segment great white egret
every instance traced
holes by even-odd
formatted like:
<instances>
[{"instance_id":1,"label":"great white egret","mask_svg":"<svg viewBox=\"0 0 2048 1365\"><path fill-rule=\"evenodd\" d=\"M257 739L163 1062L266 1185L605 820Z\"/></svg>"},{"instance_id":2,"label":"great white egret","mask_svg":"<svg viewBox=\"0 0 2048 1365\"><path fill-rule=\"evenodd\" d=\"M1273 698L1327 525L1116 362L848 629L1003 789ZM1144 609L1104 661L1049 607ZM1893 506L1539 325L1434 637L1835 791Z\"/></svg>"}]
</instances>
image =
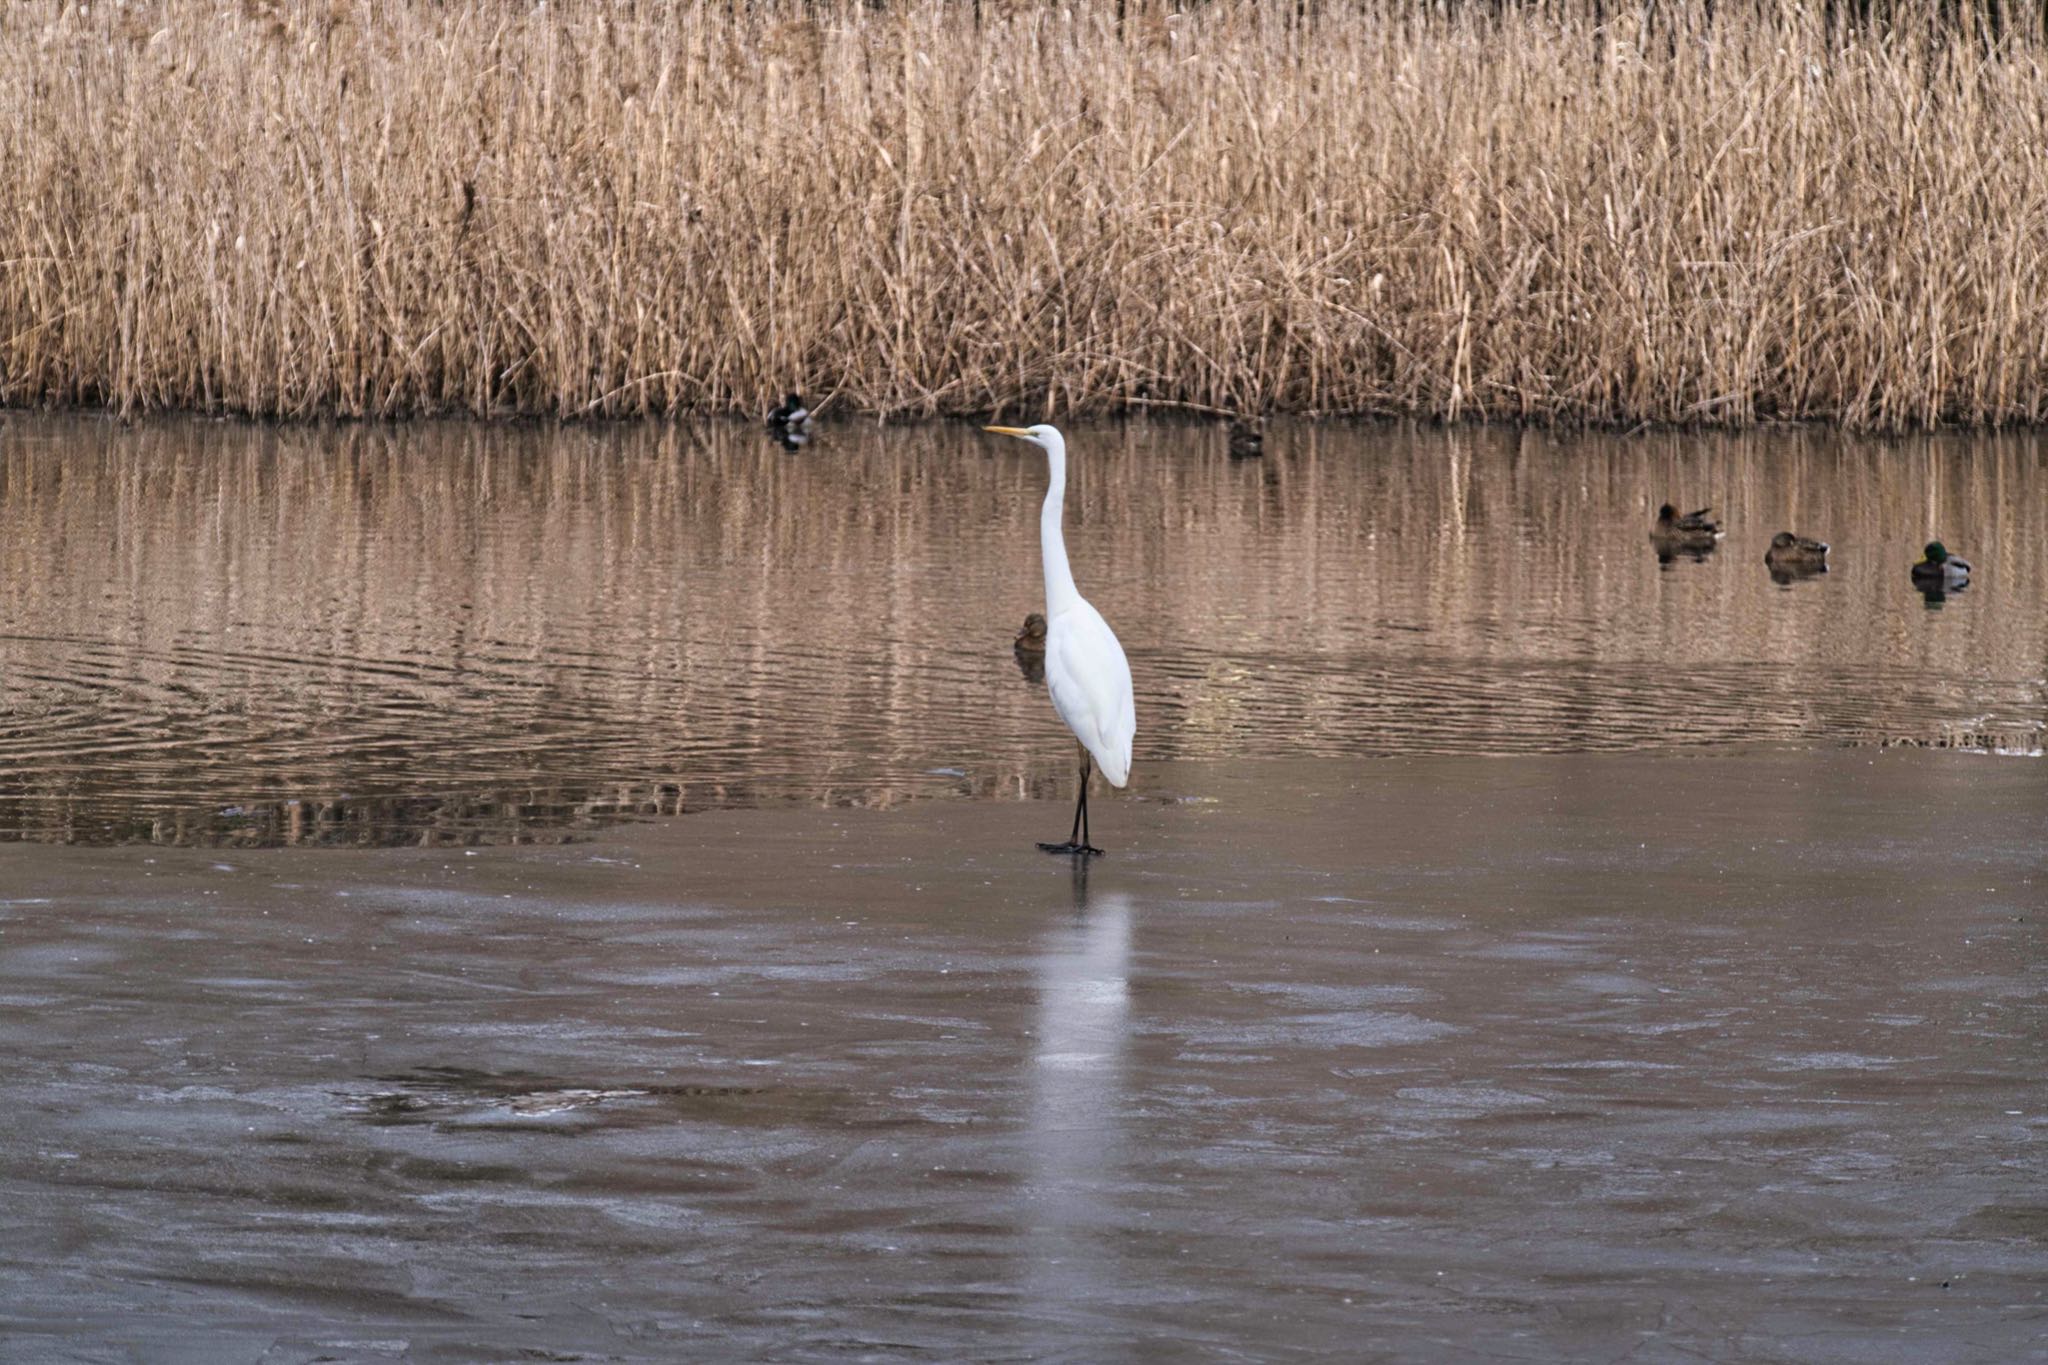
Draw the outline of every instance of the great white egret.
<instances>
[{"instance_id":1,"label":"great white egret","mask_svg":"<svg viewBox=\"0 0 2048 1365\"><path fill-rule=\"evenodd\" d=\"M1054 708L1081 746L1080 787L1072 832L1065 844L1039 843L1038 847L1054 854L1090 855L1102 852L1089 842L1087 803L1091 759L1114 788L1124 788L1129 778L1135 723L1133 686L1127 659L1112 629L1096 609L1080 596L1070 569L1062 532L1066 447L1061 433L1052 425L1040 424L1027 428L988 426L985 431L1028 441L1047 452L1050 484L1039 516L1046 603L1045 675Z\"/></svg>"}]
</instances>

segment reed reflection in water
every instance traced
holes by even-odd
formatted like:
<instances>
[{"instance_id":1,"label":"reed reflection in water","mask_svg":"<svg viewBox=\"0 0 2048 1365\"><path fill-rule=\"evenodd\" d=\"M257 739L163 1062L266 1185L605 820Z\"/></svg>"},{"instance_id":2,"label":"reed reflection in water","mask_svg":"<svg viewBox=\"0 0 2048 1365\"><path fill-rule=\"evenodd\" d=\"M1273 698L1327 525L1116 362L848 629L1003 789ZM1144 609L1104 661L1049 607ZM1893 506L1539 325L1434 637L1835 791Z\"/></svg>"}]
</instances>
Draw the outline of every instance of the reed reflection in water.
<instances>
[{"instance_id":1,"label":"reed reflection in water","mask_svg":"<svg viewBox=\"0 0 2048 1365\"><path fill-rule=\"evenodd\" d=\"M1045 473L1036 453L962 427L832 426L794 454L741 425L263 427L198 420L146 424L8 415L0 439L0 838L372 842L552 837L606 815L781 800L882 805L928 795L1069 795L1071 743L1010 650L1018 622L1040 603L1034 517ZM1158 759L1507 753L1755 742L1920 742L2036 749L2048 720L2048 540L2048 462L2038 436L1852 441L1824 432L1616 436L1274 425L1260 461L1231 461L1220 426L1137 424L1075 429L1067 526L1077 575L1125 640L1139 688L1138 776ZM1664 500L1717 507L1730 535L1712 556L1659 565L1645 533ZM1929 611L1905 569L1935 534L1978 566L1975 583ZM1831 573L1781 587L1761 562L1771 533L1789 528L1832 541Z\"/></svg>"}]
</instances>

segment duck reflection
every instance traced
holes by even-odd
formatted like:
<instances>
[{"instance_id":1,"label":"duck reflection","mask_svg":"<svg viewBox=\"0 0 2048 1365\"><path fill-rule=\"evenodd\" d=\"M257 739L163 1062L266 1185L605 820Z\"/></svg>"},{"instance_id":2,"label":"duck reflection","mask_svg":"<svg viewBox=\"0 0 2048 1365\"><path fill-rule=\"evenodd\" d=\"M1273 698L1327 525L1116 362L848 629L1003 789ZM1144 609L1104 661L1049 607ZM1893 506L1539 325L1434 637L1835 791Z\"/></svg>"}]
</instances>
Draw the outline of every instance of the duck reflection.
<instances>
[{"instance_id":1,"label":"duck reflection","mask_svg":"<svg viewBox=\"0 0 2048 1365\"><path fill-rule=\"evenodd\" d=\"M1128 896L1118 893L1089 898L1085 860L1077 860L1074 875L1074 911L1042 938L1037 965L1037 1025L1030 1067L1025 1211L1031 1260L1028 1279L1043 1321L1068 1316L1116 1277L1110 1236L1118 1225L1115 1194L1123 1166L1122 1131L1128 1027L1128 983L1132 914Z\"/></svg>"}]
</instances>

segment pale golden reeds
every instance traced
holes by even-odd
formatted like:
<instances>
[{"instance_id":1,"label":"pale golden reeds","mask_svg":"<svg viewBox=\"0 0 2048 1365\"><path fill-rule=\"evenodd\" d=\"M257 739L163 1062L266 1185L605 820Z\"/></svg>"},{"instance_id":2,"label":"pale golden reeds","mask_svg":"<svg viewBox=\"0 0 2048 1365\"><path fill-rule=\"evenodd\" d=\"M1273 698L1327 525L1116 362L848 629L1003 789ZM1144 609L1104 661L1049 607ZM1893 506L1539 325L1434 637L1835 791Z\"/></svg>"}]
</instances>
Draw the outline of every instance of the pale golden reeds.
<instances>
[{"instance_id":1,"label":"pale golden reeds","mask_svg":"<svg viewBox=\"0 0 2048 1365\"><path fill-rule=\"evenodd\" d=\"M1821 417L1860 427L2036 421L2048 410L2048 45L2037 22L1998 31L1904 15L1888 28L1833 28L1811 7L1752 0L1595 14L1590 0L1503 9L1374 1L1344 6L1123 4L594 4L72 5L30 0L0 9L0 401L297 414L758 412L788 385L876 414L1101 410L1141 403L1547 420L1740 422L1760 417Z\"/></svg>"}]
</instances>

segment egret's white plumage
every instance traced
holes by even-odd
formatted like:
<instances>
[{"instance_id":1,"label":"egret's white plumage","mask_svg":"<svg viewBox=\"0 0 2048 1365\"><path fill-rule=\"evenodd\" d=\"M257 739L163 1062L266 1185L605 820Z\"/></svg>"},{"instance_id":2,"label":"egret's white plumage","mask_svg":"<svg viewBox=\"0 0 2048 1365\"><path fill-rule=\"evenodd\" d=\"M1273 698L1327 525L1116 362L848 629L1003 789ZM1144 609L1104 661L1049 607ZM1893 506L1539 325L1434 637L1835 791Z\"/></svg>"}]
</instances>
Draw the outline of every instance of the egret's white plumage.
<instances>
[{"instance_id":1,"label":"egret's white plumage","mask_svg":"<svg viewBox=\"0 0 2048 1365\"><path fill-rule=\"evenodd\" d=\"M1135 704L1129 664L1116 635L1098 611L1078 593L1069 564L1062 531L1066 452L1063 435L1052 425L1041 424L1025 429L991 426L985 430L1030 441L1047 453L1050 483L1041 511L1040 530L1046 601L1045 675L1055 710L1113 787L1128 784L1135 727ZM1074 835L1065 846L1042 845L1055 852L1096 852L1087 842L1086 821L1087 764L1084 760Z\"/></svg>"},{"instance_id":2,"label":"egret's white plumage","mask_svg":"<svg viewBox=\"0 0 2048 1365\"><path fill-rule=\"evenodd\" d=\"M1048 622L1046 676L1054 707L1113 787L1122 788L1128 783L1135 726L1133 688L1127 660L1112 629L1091 604L1079 599L1069 610Z\"/></svg>"}]
</instances>

